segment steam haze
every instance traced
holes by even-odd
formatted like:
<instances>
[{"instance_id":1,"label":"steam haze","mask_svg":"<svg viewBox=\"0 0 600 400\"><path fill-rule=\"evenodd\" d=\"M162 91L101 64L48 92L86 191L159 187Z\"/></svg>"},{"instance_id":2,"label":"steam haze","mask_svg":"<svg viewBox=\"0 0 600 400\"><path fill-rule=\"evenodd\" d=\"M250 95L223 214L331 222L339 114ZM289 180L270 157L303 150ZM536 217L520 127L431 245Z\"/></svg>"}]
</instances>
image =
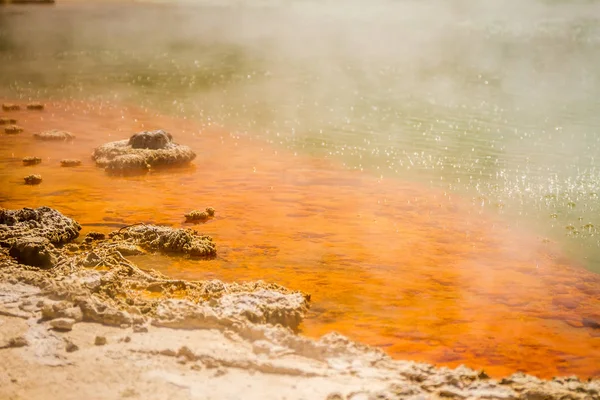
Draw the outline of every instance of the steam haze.
<instances>
[{"instance_id":1,"label":"steam haze","mask_svg":"<svg viewBox=\"0 0 600 400\"><path fill-rule=\"evenodd\" d=\"M262 138L274 145L338 160L348 166L380 177L415 180L472 198L475 213L481 207L503 213L565 244L591 268L598 270L598 244L595 226L600 226L600 207L597 203L600 112L600 8L595 2L521 1L486 2L478 1L313 1L213 2L194 0L147 4L60 2L54 7L30 8L8 7L0 8L0 93L6 97L39 98L77 98L128 102L226 127L235 134Z\"/></svg>"}]
</instances>

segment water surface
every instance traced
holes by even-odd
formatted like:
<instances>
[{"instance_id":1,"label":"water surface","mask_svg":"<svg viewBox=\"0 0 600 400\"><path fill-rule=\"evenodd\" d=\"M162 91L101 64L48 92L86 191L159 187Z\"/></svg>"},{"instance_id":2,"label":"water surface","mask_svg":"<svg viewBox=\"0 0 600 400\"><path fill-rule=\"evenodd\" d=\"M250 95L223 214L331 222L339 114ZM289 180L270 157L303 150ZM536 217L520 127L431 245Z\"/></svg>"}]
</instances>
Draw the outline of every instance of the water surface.
<instances>
[{"instance_id":1,"label":"water surface","mask_svg":"<svg viewBox=\"0 0 600 400\"><path fill-rule=\"evenodd\" d=\"M559 373L598 375L598 332L583 326L582 318L600 318L598 276L598 256L598 179L600 80L598 7L587 2L508 2L492 6L474 2L375 2L366 7L358 3L270 1L254 5L192 1L164 4L62 3L52 7L0 7L0 95L7 99L54 99L45 113L17 113L26 131L21 137L2 136L0 201L3 206L51 205L81 221L87 229L108 231L121 224L143 221L182 226L182 213L210 205L218 209L216 220L196 228L212 234L219 245L219 259L198 264L180 259L140 259L141 263L187 279L266 279L313 293L314 307L302 330L313 337L333 329L385 349L392 355L452 365L464 362L503 374L519 369L548 376ZM193 168L129 178L108 177L88 162L79 169L60 169L57 161L65 156L87 159L94 146L145 129L163 127L200 153ZM45 128L71 129L79 138L69 147L34 143L29 134ZM44 176L44 184L33 188L20 185L23 174L32 170L21 167L20 157L35 154L45 158L35 170Z\"/></svg>"}]
</instances>

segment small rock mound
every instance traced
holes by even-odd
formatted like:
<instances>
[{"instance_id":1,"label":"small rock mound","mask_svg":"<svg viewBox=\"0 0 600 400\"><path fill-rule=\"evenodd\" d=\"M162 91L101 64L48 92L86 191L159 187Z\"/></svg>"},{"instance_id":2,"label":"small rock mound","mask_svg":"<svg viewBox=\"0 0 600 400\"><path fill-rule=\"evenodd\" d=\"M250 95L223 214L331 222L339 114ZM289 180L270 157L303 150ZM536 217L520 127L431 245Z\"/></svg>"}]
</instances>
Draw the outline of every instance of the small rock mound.
<instances>
[{"instance_id":1,"label":"small rock mound","mask_svg":"<svg viewBox=\"0 0 600 400\"><path fill-rule=\"evenodd\" d=\"M182 253L194 257L214 257L216 254L216 247L210 236L202 235L191 229L180 229L151 225L146 225L142 224L125 228L111 233L109 235L113 241L124 241L132 243L150 251L159 251L169 253Z\"/></svg>"},{"instance_id":2,"label":"small rock mound","mask_svg":"<svg viewBox=\"0 0 600 400\"><path fill-rule=\"evenodd\" d=\"M171 133L161 130L155 131L146 131L135 134L130 139L107 143L95 149L91 156L98 166L103 167L109 172L116 173L122 173L140 171L146 171L152 167L178 166L188 164L197 156L189 147L177 144L173 142Z\"/></svg>"},{"instance_id":3,"label":"small rock mound","mask_svg":"<svg viewBox=\"0 0 600 400\"><path fill-rule=\"evenodd\" d=\"M41 183L42 182L42 178L41 175L33 174L25 177L24 178L25 184L30 185L37 185Z\"/></svg>"},{"instance_id":4,"label":"small rock mound","mask_svg":"<svg viewBox=\"0 0 600 400\"><path fill-rule=\"evenodd\" d=\"M42 161L42 159L38 157L30 156L26 157L25 156L22 160L23 164L27 166L31 165L35 165L41 163Z\"/></svg>"},{"instance_id":5,"label":"small rock mound","mask_svg":"<svg viewBox=\"0 0 600 400\"><path fill-rule=\"evenodd\" d=\"M194 210L186 214L184 214L185 219L186 217L186 222L190 222L205 221L209 219L210 218L214 217L215 213L215 209L211 207L207 207L204 211L196 210Z\"/></svg>"},{"instance_id":6,"label":"small rock mound","mask_svg":"<svg viewBox=\"0 0 600 400\"><path fill-rule=\"evenodd\" d=\"M20 110L20 106L17 104L7 103L3 103L2 106L2 110L5 111L16 111Z\"/></svg>"},{"instance_id":7,"label":"small rock mound","mask_svg":"<svg viewBox=\"0 0 600 400\"><path fill-rule=\"evenodd\" d=\"M26 108L29 110L36 110L41 111L39 110L44 110L45 106L41 103L34 102L26 105Z\"/></svg>"},{"instance_id":8,"label":"small rock mound","mask_svg":"<svg viewBox=\"0 0 600 400\"><path fill-rule=\"evenodd\" d=\"M38 140L47 141L70 141L75 139L75 135L69 132L60 130L49 130L51 131L46 131L39 133L34 134L34 138Z\"/></svg>"},{"instance_id":9,"label":"small rock mound","mask_svg":"<svg viewBox=\"0 0 600 400\"><path fill-rule=\"evenodd\" d=\"M64 159L60 161L62 167L73 167L81 165L81 160L75 159Z\"/></svg>"},{"instance_id":10,"label":"small rock mound","mask_svg":"<svg viewBox=\"0 0 600 400\"><path fill-rule=\"evenodd\" d=\"M17 120L12 118L7 118L3 117L1 118L0 119L0 125L9 125L16 124L17 122Z\"/></svg>"},{"instance_id":11,"label":"small rock mound","mask_svg":"<svg viewBox=\"0 0 600 400\"><path fill-rule=\"evenodd\" d=\"M5 130L5 134L17 134L23 132L24 129L21 127L17 125L10 125L6 127L5 126L4 132Z\"/></svg>"}]
</instances>

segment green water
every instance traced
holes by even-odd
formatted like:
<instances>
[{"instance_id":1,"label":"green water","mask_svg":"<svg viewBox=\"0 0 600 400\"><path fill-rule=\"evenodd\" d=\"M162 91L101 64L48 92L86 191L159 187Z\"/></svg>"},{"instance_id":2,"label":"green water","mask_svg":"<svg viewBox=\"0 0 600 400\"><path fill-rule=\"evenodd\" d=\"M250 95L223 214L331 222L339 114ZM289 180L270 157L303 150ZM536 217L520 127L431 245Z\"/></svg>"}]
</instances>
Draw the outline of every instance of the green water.
<instances>
[{"instance_id":1,"label":"green water","mask_svg":"<svg viewBox=\"0 0 600 400\"><path fill-rule=\"evenodd\" d=\"M289 0L250 2L192 0L165 4L60 3L51 7L0 6L0 94L4 97L107 100L124 101L226 127L235 135L251 135L299 152L338 159L348 167L379 176L413 180L471 198L474 210L491 209L545 237L558 241L589 268L600 273L599 133L600 121L600 8L595 1L496 2L468 1L348 1L302 2Z\"/></svg>"}]
</instances>

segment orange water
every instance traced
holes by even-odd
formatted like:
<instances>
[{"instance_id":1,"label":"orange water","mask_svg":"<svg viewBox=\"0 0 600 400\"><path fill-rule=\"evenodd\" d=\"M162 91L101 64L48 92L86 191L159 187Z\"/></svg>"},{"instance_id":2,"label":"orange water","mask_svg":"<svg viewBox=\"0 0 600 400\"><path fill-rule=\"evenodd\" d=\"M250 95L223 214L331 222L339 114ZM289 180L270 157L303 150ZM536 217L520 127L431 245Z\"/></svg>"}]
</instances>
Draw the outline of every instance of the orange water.
<instances>
[{"instance_id":1,"label":"orange water","mask_svg":"<svg viewBox=\"0 0 600 400\"><path fill-rule=\"evenodd\" d=\"M125 106L73 103L49 103L45 112L23 111L11 113L26 130L18 136L0 135L0 206L11 208L49 205L78 220L84 226L83 234L90 230L108 231L137 221L185 227L183 213L212 205L218 211L215 219L194 228L213 236L218 246L218 258L208 261L189 260L173 257L136 257L142 267L157 268L172 276L193 279L215 278L234 281L264 279L312 294L312 310L301 327L302 333L315 338L334 329L356 340L379 346L393 356L454 366L464 363L497 376L520 370L545 377L568 374L600 377L600 330L582 327L582 317L600 320L600 277L564 259L557 244L548 242L528 231L511 228L514 222L484 214L464 200L418 184L373 177L368 174L345 170L330 160L297 155L259 141L235 137L199 122L167 117ZM91 151L99 144L128 137L134 131L161 128L170 131L178 142L191 146L199 154L192 167L132 177L109 177L90 160ZM42 143L34 141L31 134L44 129L68 129L78 137L73 143ZM31 172L44 176L40 186L24 186L23 177ZM81 158L84 162L80 168L61 168L59 162L63 158ZM39 166L22 166L21 158L30 155L44 158Z\"/></svg>"}]
</instances>

